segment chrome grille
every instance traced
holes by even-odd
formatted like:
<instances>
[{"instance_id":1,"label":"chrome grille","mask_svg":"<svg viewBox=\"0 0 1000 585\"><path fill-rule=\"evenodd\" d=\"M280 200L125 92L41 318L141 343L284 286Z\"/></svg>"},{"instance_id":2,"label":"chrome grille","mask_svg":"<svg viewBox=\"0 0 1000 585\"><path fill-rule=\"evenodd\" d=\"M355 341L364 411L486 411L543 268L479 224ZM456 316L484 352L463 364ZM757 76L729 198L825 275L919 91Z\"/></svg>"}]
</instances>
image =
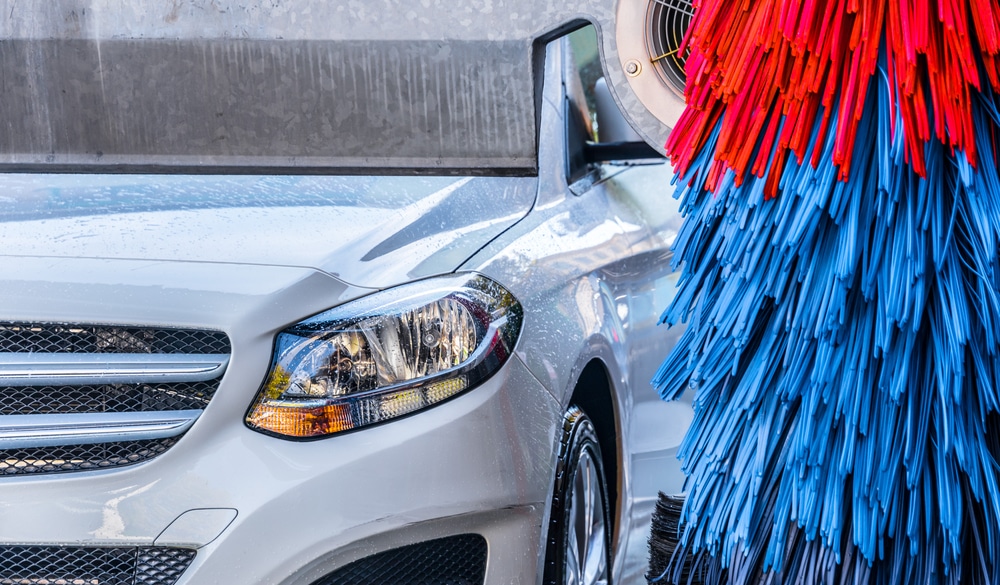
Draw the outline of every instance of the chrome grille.
<instances>
[{"instance_id":1,"label":"chrome grille","mask_svg":"<svg viewBox=\"0 0 1000 585\"><path fill-rule=\"evenodd\" d=\"M196 551L191 549L158 547L81 547L44 546L0 546L0 585L173 585L196 557Z\"/></svg>"},{"instance_id":2,"label":"chrome grille","mask_svg":"<svg viewBox=\"0 0 1000 585\"><path fill-rule=\"evenodd\" d=\"M219 331L89 325L0 322L0 476L67 472L118 467L143 462L168 450L190 427L214 396L228 363L230 347L228 337Z\"/></svg>"},{"instance_id":3,"label":"chrome grille","mask_svg":"<svg viewBox=\"0 0 1000 585\"><path fill-rule=\"evenodd\" d=\"M56 324L0 322L0 352L23 353L126 353L149 354L229 354L231 350L228 338L223 332L204 330Z\"/></svg>"}]
</instances>

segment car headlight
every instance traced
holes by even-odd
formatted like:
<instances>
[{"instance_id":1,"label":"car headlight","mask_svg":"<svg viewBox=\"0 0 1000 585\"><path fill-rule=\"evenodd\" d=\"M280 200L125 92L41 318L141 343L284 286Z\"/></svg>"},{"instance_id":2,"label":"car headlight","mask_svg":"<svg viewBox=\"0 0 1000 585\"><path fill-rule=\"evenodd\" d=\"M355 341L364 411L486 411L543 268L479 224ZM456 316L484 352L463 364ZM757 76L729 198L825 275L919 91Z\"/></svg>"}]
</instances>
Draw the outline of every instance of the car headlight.
<instances>
[{"instance_id":1,"label":"car headlight","mask_svg":"<svg viewBox=\"0 0 1000 585\"><path fill-rule=\"evenodd\" d=\"M255 430L286 438L304 439L318 438L391 420L447 400L479 384L500 368L512 351L521 327L522 309L514 297L499 284L481 275L465 274L426 280L377 293L316 315L279 333L270 372L246 417L246 423Z\"/></svg>"}]
</instances>

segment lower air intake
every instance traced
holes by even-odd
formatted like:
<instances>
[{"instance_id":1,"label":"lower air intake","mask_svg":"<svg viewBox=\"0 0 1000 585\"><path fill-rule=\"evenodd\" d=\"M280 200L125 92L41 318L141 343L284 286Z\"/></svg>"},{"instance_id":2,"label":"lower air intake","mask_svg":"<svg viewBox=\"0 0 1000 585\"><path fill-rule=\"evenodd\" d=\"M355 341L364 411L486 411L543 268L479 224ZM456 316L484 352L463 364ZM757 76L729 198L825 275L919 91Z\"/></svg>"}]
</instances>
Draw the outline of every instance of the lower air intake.
<instances>
[{"instance_id":1,"label":"lower air intake","mask_svg":"<svg viewBox=\"0 0 1000 585\"><path fill-rule=\"evenodd\" d=\"M151 459L163 453L175 444L181 437L167 437L169 438L58 447L44 447L0 450L0 477L14 475L58 473L123 467ZM0 580L0 585L6 583Z\"/></svg>"},{"instance_id":2,"label":"lower air intake","mask_svg":"<svg viewBox=\"0 0 1000 585\"><path fill-rule=\"evenodd\" d=\"M485 579L487 544L484 538L478 535L459 535L406 546L367 557L349 564L341 569L316 581L312 585L482 585Z\"/></svg>"},{"instance_id":3,"label":"lower air intake","mask_svg":"<svg viewBox=\"0 0 1000 585\"><path fill-rule=\"evenodd\" d=\"M197 551L190 549L158 547L116 547L0 546L0 585L173 585L195 557Z\"/></svg>"}]
</instances>

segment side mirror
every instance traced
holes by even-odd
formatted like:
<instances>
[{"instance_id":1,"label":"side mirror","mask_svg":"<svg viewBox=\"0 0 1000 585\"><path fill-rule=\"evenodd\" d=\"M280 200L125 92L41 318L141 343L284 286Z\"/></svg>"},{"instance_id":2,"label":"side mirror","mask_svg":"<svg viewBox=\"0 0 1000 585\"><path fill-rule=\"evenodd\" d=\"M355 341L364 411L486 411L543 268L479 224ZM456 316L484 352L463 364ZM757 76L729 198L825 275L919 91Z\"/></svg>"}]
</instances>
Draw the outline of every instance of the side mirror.
<instances>
[{"instance_id":1,"label":"side mirror","mask_svg":"<svg viewBox=\"0 0 1000 585\"><path fill-rule=\"evenodd\" d=\"M630 126L614 101L605 77L600 77L596 82L594 88L595 111L598 126L600 143L625 142L634 142L642 140L641 136Z\"/></svg>"},{"instance_id":2,"label":"side mirror","mask_svg":"<svg viewBox=\"0 0 1000 585\"><path fill-rule=\"evenodd\" d=\"M664 159L663 155L647 143L629 124L615 102L606 81L602 76L595 84L594 93L599 142L587 142L582 152L587 163L638 161L639 160L654 161Z\"/></svg>"}]
</instances>

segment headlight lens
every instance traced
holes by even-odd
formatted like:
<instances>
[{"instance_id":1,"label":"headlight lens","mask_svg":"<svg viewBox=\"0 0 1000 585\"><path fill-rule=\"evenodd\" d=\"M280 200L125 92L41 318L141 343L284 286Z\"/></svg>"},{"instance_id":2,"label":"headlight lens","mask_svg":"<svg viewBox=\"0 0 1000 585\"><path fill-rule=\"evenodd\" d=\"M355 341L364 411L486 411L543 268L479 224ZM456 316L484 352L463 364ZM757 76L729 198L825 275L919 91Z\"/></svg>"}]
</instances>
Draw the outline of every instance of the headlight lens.
<instances>
[{"instance_id":1,"label":"headlight lens","mask_svg":"<svg viewBox=\"0 0 1000 585\"><path fill-rule=\"evenodd\" d=\"M300 439L317 438L394 419L440 402L470 389L490 376L507 360L519 334L522 316L521 306L506 289L484 276L467 274L427 280L377 293L315 316L279 333L268 378L249 411L245 421L253 429L283 437Z\"/></svg>"}]
</instances>

